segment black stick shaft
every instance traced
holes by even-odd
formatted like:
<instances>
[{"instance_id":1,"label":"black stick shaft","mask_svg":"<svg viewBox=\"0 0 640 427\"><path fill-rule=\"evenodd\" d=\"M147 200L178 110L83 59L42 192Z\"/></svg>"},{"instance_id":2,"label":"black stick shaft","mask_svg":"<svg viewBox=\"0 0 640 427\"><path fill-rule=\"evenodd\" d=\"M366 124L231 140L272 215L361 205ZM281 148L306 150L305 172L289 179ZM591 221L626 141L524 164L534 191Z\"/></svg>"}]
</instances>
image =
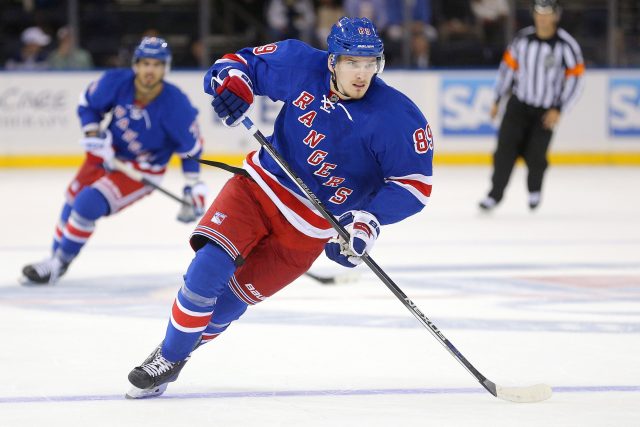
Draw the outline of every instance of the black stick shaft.
<instances>
[{"instance_id":1,"label":"black stick shaft","mask_svg":"<svg viewBox=\"0 0 640 427\"><path fill-rule=\"evenodd\" d=\"M314 280L323 284L334 284L336 281L335 277L331 276L327 276L327 277L317 275L308 271L304 273L304 274Z\"/></svg>"},{"instance_id":2,"label":"black stick shaft","mask_svg":"<svg viewBox=\"0 0 640 427\"><path fill-rule=\"evenodd\" d=\"M152 187L156 190L160 192L173 199L179 203L186 206L191 206L191 203L188 202L167 190L157 185L145 178L144 178L140 181L145 184Z\"/></svg>"},{"instance_id":3,"label":"black stick shaft","mask_svg":"<svg viewBox=\"0 0 640 427\"><path fill-rule=\"evenodd\" d=\"M496 385L485 377L472 365L427 317L404 293L393 281L375 262L366 252L362 258L367 265L403 304L416 318L449 352L471 374L478 380L483 387L493 395L497 396ZM349 241L350 237L347 231L328 211L322 202L295 173L248 117L241 122L251 132L254 137L269 154L323 216L344 240Z\"/></svg>"},{"instance_id":4,"label":"black stick shaft","mask_svg":"<svg viewBox=\"0 0 640 427\"><path fill-rule=\"evenodd\" d=\"M191 203L184 200L180 197L167 190L144 177L142 173L131 168L121 161L117 159L113 159L113 164L117 170L123 173L129 177L144 184L153 188L173 199L179 203L186 206L191 206Z\"/></svg>"}]
</instances>

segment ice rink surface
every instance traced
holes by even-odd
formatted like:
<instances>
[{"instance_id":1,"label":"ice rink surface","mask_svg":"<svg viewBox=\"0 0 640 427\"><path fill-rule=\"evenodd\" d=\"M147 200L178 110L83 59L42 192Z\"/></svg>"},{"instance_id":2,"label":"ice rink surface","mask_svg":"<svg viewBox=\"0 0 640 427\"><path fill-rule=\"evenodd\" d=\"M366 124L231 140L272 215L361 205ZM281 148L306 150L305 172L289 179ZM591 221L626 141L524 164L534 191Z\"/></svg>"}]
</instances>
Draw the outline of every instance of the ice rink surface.
<instances>
[{"instance_id":1,"label":"ice rink surface","mask_svg":"<svg viewBox=\"0 0 640 427\"><path fill-rule=\"evenodd\" d=\"M523 426L640 427L640 168L554 167L547 174L542 205L533 214L527 210L523 168L516 169L503 204L490 215L480 215L476 204L488 189L490 168L436 167L431 203L422 213L401 224L384 227L372 257L480 372L501 386L521 386L544 382L555 388L552 399L536 404L516 404L495 399L464 369L365 266L349 271L321 257L311 271L355 280L328 286L304 277L249 311L224 334L198 350L162 398L143 401L124 400L129 370L143 360L163 338L171 304L192 254L187 241L193 226L175 222L178 205L158 192L120 214L100 221L95 234L63 279L54 287L21 287L17 282L22 265L45 258L71 170L0 170L1 217L0 270L0 426L368 426ZM207 169L204 176L215 193L229 175ZM172 169L162 185L176 193L181 189L180 173Z\"/></svg>"}]
</instances>

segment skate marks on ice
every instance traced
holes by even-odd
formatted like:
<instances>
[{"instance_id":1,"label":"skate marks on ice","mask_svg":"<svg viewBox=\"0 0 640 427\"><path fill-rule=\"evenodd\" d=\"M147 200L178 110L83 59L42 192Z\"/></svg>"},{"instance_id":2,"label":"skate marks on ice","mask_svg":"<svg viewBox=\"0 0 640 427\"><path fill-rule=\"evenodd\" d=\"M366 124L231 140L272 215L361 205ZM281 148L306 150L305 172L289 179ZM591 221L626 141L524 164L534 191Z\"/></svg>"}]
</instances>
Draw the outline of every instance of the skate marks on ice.
<instances>
[{"instance_id":1,"label":"skate marks on ice","mask_svg":"<svg viewBox=\"0 0 640 427\"><path fill-rule=\"evenodd\" d=\"M528 313L527 319L517 316L495 319L485 318L480 313L437 316L438 326L448 330L460 330L601 333L640 333L640 324L637 320L640 303L640 275L543 275L515 277L490 276L458 277L430 277L415 273L415 268L391 267L415 301L424 301L425 307L433 305L435 301L490 297L493 308L509 312ZM164 319L182 280L180 273L91 277L84 279L65 279L54 286L34 286L27 288L16 286L0 286L0 304L18 308L91 314L143 317ZM294 292L283 292L273 301L283 302L276 306L266 303L247 312L241 322L278 325L296 324L309 326L385 328L406 329L421 327L411 316L383 314L379 312L337 313L327 309L309 311L304 309L310 304L322 304L351 296L361 302L392 301L393 296L377 283L373 274L361 274L360 284L328 290L307 278L302 278L289 288ZM552 315L564 316L561 322ZM567 315L579 315L574 319L566 318ZM538 313L546 313L543 320Z\"/></svg>"}]
</instances>

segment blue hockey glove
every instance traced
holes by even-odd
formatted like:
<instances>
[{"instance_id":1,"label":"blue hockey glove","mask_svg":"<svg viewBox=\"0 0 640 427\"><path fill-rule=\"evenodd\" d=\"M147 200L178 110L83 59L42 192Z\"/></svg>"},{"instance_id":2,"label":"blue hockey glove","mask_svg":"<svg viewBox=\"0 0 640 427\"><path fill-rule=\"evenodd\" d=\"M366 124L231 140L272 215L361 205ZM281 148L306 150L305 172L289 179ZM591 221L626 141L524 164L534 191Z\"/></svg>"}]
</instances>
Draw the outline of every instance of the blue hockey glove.
<instances>
[{"instance_id":1,"label":"blue hockey glove","mask_svg":"<svg viewBox=\"0 0 640 427\"><path fill-rule=\"evenodd\" d=\"M352 268L362 263L361 256L366 252L370 252L380 232L380 226L375 216L365 211L347 211L338 218L339 223L344 226L350 235L350 241L346 242L342 237L338 236L329 240L325 246L325 252L328 258L346 267Z\"/></svg>"},{"instance_id":2,"label":"blue hockey glove","mask_svg":"<svg viewBox=\"0 0 640 427\"><path fill-rule=\"evenodd\" d=\"M246 74L239 70L230 70L228 76L224 79L220 85L215 88L216 95L212 103L214 110L227 126L237 126L245 117L254 99L253 91L251 82Z\"/></svg>"},{"instance_id":3,"label":"blue hockey glove","mask_svg":"<svg viewBox=\"0 0 640 427\"><path fill-rule=\"evenodd\" d=\"M91 154L101 159L103 163L108 169L112 169L112 161L115 155L114 149L112 143L112 134L108 129L95 136L86 136L80 139L80 143L86 152Z\"/></svg>"},{"instance_id":4,"label":"blue hockey glove","mask_svg":"<svg viewBox=\"0 0 640 427\"><path fill-rule=\"evenodd\" d=\"M192 182L188 182L183 189L183 200L190 205L183 204L177 216L177 220L186 223L192 222L200 218L205 212L206 201L208 190L207 185L200 181L196 181Z\"/></svg>"}]
</instances>

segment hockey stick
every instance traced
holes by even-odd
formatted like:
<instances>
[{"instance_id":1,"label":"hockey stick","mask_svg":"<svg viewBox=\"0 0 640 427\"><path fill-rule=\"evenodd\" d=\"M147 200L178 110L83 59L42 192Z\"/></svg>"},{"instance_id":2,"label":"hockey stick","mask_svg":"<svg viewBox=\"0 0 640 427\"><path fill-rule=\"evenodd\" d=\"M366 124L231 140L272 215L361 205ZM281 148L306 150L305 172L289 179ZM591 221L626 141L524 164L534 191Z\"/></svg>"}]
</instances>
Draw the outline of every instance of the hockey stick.
<instances>
[{"instance_id":1,"label":"hockey stick","mask_svg":"<svg viewBox=\"0 0 640 427\"><path fill-rule=\"evenodd\" d=\"M342 283L353 282L357 281L360 274L356 272L338 275L332 276L321 276L311 272L307 271L305 275L314 280L324 285L332 285Z\"/></svg>"},{"instance_id":2,"label":"hockey stick","mask_svg":"<svg viewBox=\"0 0 640 427\"><path fill-rule=\"evenodd\" d=\"M367 265L430 333L434 336L465 369L478 380L483 387L494 396L504 400L515 402L537 402L550 398L552 393L551 387L545 384L541 384L525 387L504 387L497 385L484 376L470 363L428 318L418 308L391 279L374 261L366 252L362 258ZM266 139L259 129L255 126L248 116L241 122L286 174L304 194L307 198L345 241L349 241L349 234L328 211L319 199L295 173Z\"/></svg>"},{"instance_id":3,"label":"hockey stick","mask_svg":"<svg viewBox=\"0 0 640 427\"><path fill-rule=\"evenodd\" d=\"M132 179L140 182L157 190L178 202L183 205L188 206L192 206L191 204L183 199L160 186L156 184L144 177L142 173L128 166L123 162L116 158L112 159L112 164L115 169L123 173Z\"/></svg>"}]
</instances>

